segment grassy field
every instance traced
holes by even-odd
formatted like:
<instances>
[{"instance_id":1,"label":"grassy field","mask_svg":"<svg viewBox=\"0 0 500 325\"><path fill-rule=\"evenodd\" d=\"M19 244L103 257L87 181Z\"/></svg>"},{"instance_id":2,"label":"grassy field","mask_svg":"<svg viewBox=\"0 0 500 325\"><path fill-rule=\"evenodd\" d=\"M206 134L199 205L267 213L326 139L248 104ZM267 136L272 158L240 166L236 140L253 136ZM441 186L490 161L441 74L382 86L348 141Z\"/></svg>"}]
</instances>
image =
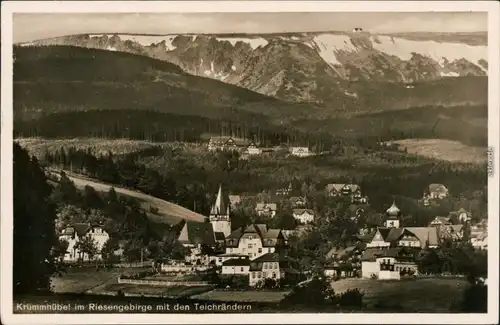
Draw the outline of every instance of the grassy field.
<instances>
[{"instance_id":1,"label":"grassy field","mask_svg":"<svg viewBox=\"0 0 500 325\"><path fill-rule=\"evenodd\" d=\"M449 278L430 278L414 279L395 281L380 281L368 279L353 278L351 279L343 279L332 283L332 286L336 293L346 292L349 289L359 288L365 294L364 298L364 302L370 308L395 308L405 312L448 312L451 304L455 301L461 299L463 290L469 285L465 279Z\"/></svg>"},{"instance_id":2,"label":"grassy field","mask_svg":"<svg viewBox=\"0 0 500 325\"><path fill-rule=\"evenodd\" d=\"M87 185L92 187L99 192L108 192L112 186L118 194L125 195L137 199L141 204L142 208L146 211L150 211L150 207L155 207L158 212L156 213L148 213L148 217L152 222L161 223L174 224L183 219L190 221L200 222L204 222L205 218L204 216L178 205L149 195L136 191L106 184L101 182L73 174L66 174L74 183L76 187L82 189Z\"/></svg>"},{"instance_id":3,"label":"grassy field","mask_svg":"<svg viewBox=\"0 0 500 325\"><path fill-rule=\"evenodd\" d=\"M485 163L487 159L486 148L467 146L457 141L438 139L406 139L394 141L394 142L407 148L408 153L415 154L426 157L449 161L452 162L479 163L477 164Z\"/></svg>"},{"instance_id":4,"label":"grassy field","mask_svg":"<svg viewBox=\"0 0 500 325\"><path fill-rule=\"evenodd\" d=\"M144 269L138 268L118 268L107 270L101 269L97 270L94 268L70 268L60 276L55 276L51 279L52 283L52 288L55 293L81 293L100 285L107 283L117 282L117 277L122 274L127 274L137 272Z\"/></svg>"},{"instance_id":5,"label":"grassy field","mask_svg":"<svg viewBox=\"0 0 500 325\"><path fill-rule=\"evenodd\" d=\"M213 286L171 286L169 287L161 286L129 284L117 283L107 283L98 287L97 287L91 291L91 293L100 294L116 294L120 291L126 295L135 295L154 296L174 298L187 297L205 292L211 290Z\"/></svg>"},{"instance_id":6,"label":"grassy field","mask_svg":"<svg viewBox=\"0 0 500 325\"><path fill-rule=\"evenodd\" d=\"M207 292L197 295L192 296L192 298L206 300L222 301L241 302L278 302L282 300L290 291L235 291L215 290Z\"/></svg>"}]
</instances>

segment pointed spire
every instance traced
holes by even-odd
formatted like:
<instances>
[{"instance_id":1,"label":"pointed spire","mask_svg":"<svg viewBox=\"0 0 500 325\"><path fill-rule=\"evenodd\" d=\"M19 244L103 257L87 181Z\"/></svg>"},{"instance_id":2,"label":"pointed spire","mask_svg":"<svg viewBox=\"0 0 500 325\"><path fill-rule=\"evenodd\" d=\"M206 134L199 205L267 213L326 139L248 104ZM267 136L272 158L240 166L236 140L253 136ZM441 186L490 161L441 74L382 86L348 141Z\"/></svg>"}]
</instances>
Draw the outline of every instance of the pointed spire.
<instances>
[{"instance_id":1,"label":"pointed spire","mask_svg":"<svg viewBox=\"0 0 500 325\"><path fill-rule=\"evenodd\" d=\"M229 207L225 202L223 195L222 189L222 185L220 184L217 196L214 204L212 207L211 211L211 215L223 215L227 214L228 207Z\"/></svg>"}]
</instances>

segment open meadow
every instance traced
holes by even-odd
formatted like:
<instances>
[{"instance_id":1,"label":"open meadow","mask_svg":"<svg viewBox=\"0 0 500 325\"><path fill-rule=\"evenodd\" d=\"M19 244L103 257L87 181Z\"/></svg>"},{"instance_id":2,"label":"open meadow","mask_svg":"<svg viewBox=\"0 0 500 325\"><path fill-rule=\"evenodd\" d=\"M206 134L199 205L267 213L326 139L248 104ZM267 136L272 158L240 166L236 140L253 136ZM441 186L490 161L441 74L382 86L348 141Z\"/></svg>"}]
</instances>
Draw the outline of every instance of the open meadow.
<instances>
[{"instance_id":1,"label":"open meadow","mask_svg":"<svg viewBox=\"0 0 500 325\"><path fill-rule=\"evenodd\" d=\"M256 302L275 303L279 302L285 298L285 296L291 291L271 291L253 290L255 291L247 290L243 291L225 290L212 290L204 293L192 296L192 298L204 300L222 301L233 302Z\"/></svg>"},{"instance_id":2,"label":"open meadow","mask_svg":"<svg viewBox=\"0 0 500 325\"><path fill-rule=\"evenodd\" d=\"M464 278L424 278L408 279L389 281L391 280L383 281L369 279L353 278L343 279L333 282L332 286L336 293L344 292L348 290L357 288L364 293L363 303L367 305L369 309L380 310L389 309L407 312L430 312L435 313L444 312L448 312L450 307L456 300L461 299L463 290L469 285Z\"/></svg>"},{"instance_id":3,"label":"open meadow","mask_svg":"<svg viewBox=\"0 0 500 325\"><path fill-rule=\"evenodd\" d=\"M404 139L404 140L393 141L402 146L407 148L408 153L441 160L452 162L475 163L480 164L485 163L487 159L487 148L469 146L456 141L440 139Z\"/></svg>"},{"instance_id":4,"label":"open meadow","mask_svg":"<svg viewBox=\"0 0 500 325\"><path fill-rule=\"evenodd\" d=\"M117 282L118 276L137 272L146 269L136 268L124 268L102 269L98 269L91 267L80 268L69 268L59 276L57 275L52 277L51 282L53 292L58 293L82 293L105 283Z\"/></svg>"},{"instance_id":5,"label":"open meadow","mask_svg":"<svg viewBox=\"0 0 500 325\"><path fill-rule=\"evenodd\" d=\"M148 212L148 217L152 222L159 223L174 224L183 219L198 222L203 222L205 218L203 215L199 214L174 203L163 200L141 192L120 187L113 185L107 184L75 174L69 174L68 172L67 176L75 185L78 189L83 189L87 186L91 186L98 192L108 192L113 187L117 193L123 195L137 199L141 203L141 207L146 211L150 211L151 206L156 209L155 213Z\"/></svg>"}]
</instances>

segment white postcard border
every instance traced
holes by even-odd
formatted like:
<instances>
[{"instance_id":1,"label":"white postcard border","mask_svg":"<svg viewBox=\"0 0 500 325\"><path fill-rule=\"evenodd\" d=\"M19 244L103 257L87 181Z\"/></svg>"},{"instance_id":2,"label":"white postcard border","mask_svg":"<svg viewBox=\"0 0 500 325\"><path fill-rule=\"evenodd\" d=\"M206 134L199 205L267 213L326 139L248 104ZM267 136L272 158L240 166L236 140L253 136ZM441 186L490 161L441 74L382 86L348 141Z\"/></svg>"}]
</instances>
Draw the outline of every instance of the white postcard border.
<instances>
[{"instance_id":1,"label":"white postcard border","mask_svg":"<svg viewBox=\"0 0 500 325\"><path fill-rule=\"evenodd\" d=\"M318 324L341 323L366 324L375 323L398 324L498 324L498 283L499 171L499 100L498 89L500 89L499 70L499 3L491 1L465 1L455 2L438 1L434 2L416 1L385 1L379 2L361 1L190 1L162 2L158 1L65 1L2 1L2 46L1 50L2 62L1 159L1 237L1 283L2 293L0 299L2 324L111 324L115 323L132 324L142 323L161 324L179 323L202 324L257 324L283 324L287 323ZM12 156L13 143L12 78L12 13L17 12L30 13L109 12L175 12L179 13L196 12L319 12L322 11L351 12L422 12L426 11L447 12L460 12L477 11L488 12L489 113L488 126L489 145L494 151L493 177L489 177L488 196L489 231L488 272L488 314L287 314L283 313L271 314L81 314L77 315L65 314L53 315L41 314L21 315L12 313L12 229L13 225Z\"/></svg>"}]
</instances>

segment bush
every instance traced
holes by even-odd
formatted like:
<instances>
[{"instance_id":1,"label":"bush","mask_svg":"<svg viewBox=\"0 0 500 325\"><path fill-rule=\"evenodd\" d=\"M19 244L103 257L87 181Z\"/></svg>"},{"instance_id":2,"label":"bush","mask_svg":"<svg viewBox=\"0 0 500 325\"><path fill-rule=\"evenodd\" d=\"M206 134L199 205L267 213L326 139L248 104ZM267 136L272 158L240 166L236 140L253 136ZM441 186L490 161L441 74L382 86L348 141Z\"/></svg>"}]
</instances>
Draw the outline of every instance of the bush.
<instances>
[{"instance_id":1,"label":"bush","mask_svg":"<svg viewBox=\"0 0 500 325\"><path fill-rule=\"evenodd\" d=\"M333 290L330 285L330 284L326 279L322 277L323 278L314 278L309 282L305 284L295 287L289 295L282 301L286 304L297 305L309 306L314 307L318 306L325 305L330 299L335 297Z\"/></svg>"},{"instance_id":2,"label":"bush","mask_svg":"<svg viewBox=\"0 0 500 325\"><path fill-rule=\"evenodd\" d=\"M371 274L370 278L375 280L378 279L378 275L376 274Z\"/></svg>"},{"instance_id":3,"label":"bush","mask_svg":"<svg viewBox=\"0 0 500 325\"><path fill-rule=\"evenodd\" d=\"M338 303L340 307L356 307L360 308L363 307L363 298L364 294L358 289L357 288L355 289L349 289L345 292L339 295L338 299Z\"/></svg>"},{"instance_id":4,"label":"bush","mask_svg":"<svg viewBox=\"0 0 500 325\"><path fill-rule=\"evenodd\" d=\"M217 282L219 283L215 283L218 288L224 288L241 289L248 288L249 284L249 277L246 275L223 275L218 278L221 279Z\"/></svg>"},{"instance_id":5,"label":"bush","mask_svg":"<svg viewBox=\"0 0 500 325\"><path fill-rule=\"evenodd\" d=\"M487 287L483 284L473 284L465 290L462 300L459 306L459 310L462 312L479 313L487 313Z\"/></svg>"}]
</instances>

